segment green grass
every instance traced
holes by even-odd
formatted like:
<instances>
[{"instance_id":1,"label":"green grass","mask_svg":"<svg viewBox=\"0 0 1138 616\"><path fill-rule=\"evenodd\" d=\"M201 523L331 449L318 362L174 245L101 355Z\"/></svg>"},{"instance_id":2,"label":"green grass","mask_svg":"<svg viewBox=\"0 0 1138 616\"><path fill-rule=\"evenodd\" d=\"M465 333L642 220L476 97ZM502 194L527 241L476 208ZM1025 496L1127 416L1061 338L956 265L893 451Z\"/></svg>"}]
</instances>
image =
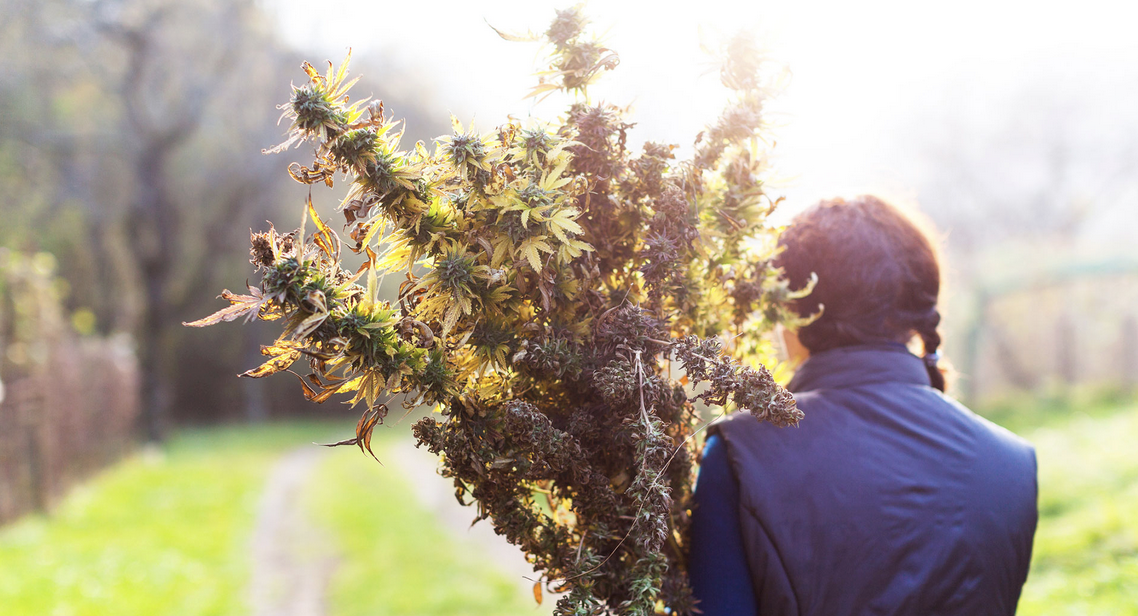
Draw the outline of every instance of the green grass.
<instances>
[{"instance_id":1,"label":"green grass","mask_svg":"<svg viewBox=\"0 0 1138 616\"><path fill-rule=\"evenodd\" d=\"M0 530L0 616L93 615L236 615L249 613L250 538L264 482L281 454L316 440L338 440L353 430L349 424L298 423L182 431L161 450L136 453L73 491L50 516L29 516ZM438 526L433 515L417 505L413 492L391 464L383 467L352 448L333 451L317 467L305 492L315 522L326 525L340 559L329 589L330 614L344 616L360 614L409 615L535 615L534 602L514 582L488 565L476 549ZM388 449L397 438L411 438L405 425L377 432L376 453L390 460Z\"/></svg>"},{"instance_id":2,"label":"green grass","mask_svg":"<svg viewBox=\"0 0 1138 616\"><path fill-rule=\"evenodd\" d=\"M391 463L390 446L399 438L406 438L406 430L398 428L377 431L376 453L386 466L362 456L340 452L325 459L314 474L309 489L312 518L333 531L341 558L329 592L330 613L339 616L390 615L425 616L535 615L535 603L516 583L492 568L474 546L435 524L433 514L420 507L397 466Z\"/></svg>"},{"instance_id":3,"label":"green grass","mask_svg":"<svg viewBox=\"0 0 1138 616\"><path fill-rule=\"evenodd\" d=\"M1089 414L1069 412L1066 418L1053 420L1047 426L1020 432L1036 445L1039 464L1040 498L1040 519L1035 541L1032 568L1019 606L1021 616L1048 615L1093 616L1138 615L1138 406L1130 405L1107 414L1100 408Z\"/></svg>"},{"instance_id":4,"label":"green grass","mask_svg":"<svg viewBox=\"0 0 1138 616\"><path fill-rule=\"evenodd\" d=\"M88 615L223 615L248 613L246 599L249 570L249 535L265 476L280 453L292 447L347 430L344 426L308 423L186 431L176 436L163 450L139 453L108 469L88 483L72 491L50 517L30 516L0 530L0 613L7 616Z\"/></svg>"},{"instance_id":5,"label":"green grass","mask_svg":"<svg viewBox=\"0 0 1138 616\"><path fill-rule=\"evenodd\" d=\"M0 615L232 615L248 613L249 539L263 483L281 453L314 440L340 438L352 430L345 424L294 423L253 427L234 427L180 432L162 451L133 455L72 492L51 516L31 516L0 529ZM330 615L496 615L548 613L548 604L539 609L517 584L489 566L477 549L439 527L432 514L422 509L392 460L394 439L407 438L405 425L377 433L376 448L384 467L352 450L337 450L320 462L306 490L313 519L326 527L340 559L329 590ZM1020 605L1020 615L1138 615L1138 404L1101 404L1070 411L1051 404L1035 417L1045 425L1032 425L1030 407L1011 408L1014 427L1036 445L1040 468L1040 518L1032 568Z\"/></svg>"},{"instance_id":6,"label":"green grass","mask_svg":"<svg viewBox=\"0 0 1138 616\"><path fill-rule=\"evenodd\" d=\"M1006 428L1022 435L1026 435L1041 427L1065 425L1076 417L1099 419L1109 417L1138 403L1138 397L1114 385L1086 385L1075 387L1054 387L1038 393L1022 392L1010 394L989 400L975 407L976 412Z\"/></svg>"}]
</instances>

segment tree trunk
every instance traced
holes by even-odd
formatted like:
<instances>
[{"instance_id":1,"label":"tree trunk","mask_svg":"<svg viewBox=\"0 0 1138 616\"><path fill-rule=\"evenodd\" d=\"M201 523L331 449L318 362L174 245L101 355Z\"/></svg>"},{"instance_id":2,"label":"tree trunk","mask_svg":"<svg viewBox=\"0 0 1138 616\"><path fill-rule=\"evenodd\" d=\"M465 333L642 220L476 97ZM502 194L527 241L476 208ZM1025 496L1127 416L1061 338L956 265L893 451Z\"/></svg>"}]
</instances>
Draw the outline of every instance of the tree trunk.
<instances>
[{"instance_id":1,"label":"tree trunk","mask_svg":"<svg viewBox=\"0 0 1138 616\"><path fill-rule=\"evenodd\" d=\"M138 189L129 227L132 236L128 238L141 274L145 300L142 307L142 322L139 338L142 379L142 419L145 438L152 441L165 440L169 426L171 395L169 383L168 358L164 335L171 313L167 290L173 262L178 230L177 213L171 198L166 171L177 140L158 137L148 141L140 151L136 160L136 181Z\"/></svg>"}]
</instances>

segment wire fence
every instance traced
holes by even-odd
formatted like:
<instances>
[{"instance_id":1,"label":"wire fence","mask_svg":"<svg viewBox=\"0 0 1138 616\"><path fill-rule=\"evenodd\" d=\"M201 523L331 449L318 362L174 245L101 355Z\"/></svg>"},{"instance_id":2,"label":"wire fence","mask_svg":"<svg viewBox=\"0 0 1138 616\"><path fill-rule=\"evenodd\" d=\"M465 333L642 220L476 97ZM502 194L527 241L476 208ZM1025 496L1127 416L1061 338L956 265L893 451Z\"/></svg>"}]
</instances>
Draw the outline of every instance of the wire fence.
<instances>
[{"instance_id":1,"label":"wire fence","mask_svg":"<svg viewBox=\"0 0 1138 616\"><path fill-rule=\"evenodd\" d=\"M132 445L139 410L138 389L138 368L128 341L124 338L85 338L54 343L45 362L33 372L18 375L4 382L4 397L0 404L0 522L9 521L30 511L48 511L71 486L124 455Z\"/></svg>"},{"instance_id":2,"label":"wire fence","mask_svg":"<svg viewBox=\"0 0 1138 616\"><path fill-rule=\"evenodd\" d=\"M105 337L79 335L62 307L60 280L54 276L55 259L48 253L27 255L0 248L0 524L32 511L48 511L71 486L122 456L132 446L140 404L138 392L139 370L130 339L124 335Z\"/></svg>"}]
</instances>

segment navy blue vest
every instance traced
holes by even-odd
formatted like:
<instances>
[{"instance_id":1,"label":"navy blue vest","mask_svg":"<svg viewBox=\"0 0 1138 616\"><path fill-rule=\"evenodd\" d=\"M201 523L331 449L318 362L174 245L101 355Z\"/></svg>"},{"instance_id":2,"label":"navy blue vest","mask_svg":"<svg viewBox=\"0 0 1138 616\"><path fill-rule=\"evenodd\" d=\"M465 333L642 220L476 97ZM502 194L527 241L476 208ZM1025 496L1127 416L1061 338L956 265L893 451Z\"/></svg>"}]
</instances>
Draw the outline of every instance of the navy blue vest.
<instances>
[{"instance_id":1,"label":"navy blue vest","mask_svg":"<svg viewBox=\"0 0 1138 616\"><path fill-rule=\"evenodd\" d=\"M789 387L806 416L797 428L778 428L738 412L711 427L723 439L739 491L739 521L759 615L1012 615L1027 574L1037 517L1036 461L1033 448L1024 440L982 418L930 387L924 363L901 345L883 344L839 348L813 356L802 365Z\"/></svg>"}]
</instances>

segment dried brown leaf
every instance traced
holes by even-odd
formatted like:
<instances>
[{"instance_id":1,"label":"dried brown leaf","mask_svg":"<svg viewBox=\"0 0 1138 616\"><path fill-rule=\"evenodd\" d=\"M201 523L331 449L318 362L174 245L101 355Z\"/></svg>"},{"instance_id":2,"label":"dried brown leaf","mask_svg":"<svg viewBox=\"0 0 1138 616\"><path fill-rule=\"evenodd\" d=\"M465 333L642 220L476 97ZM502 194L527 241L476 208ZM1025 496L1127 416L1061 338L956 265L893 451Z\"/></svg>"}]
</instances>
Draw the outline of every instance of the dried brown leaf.
<instances>
[{"instance_id":1,"label":"dried brown leaf","mask_svg":"<svg viewBox=\"0 0 1138 616\"><path fill-rule=\"evenodd\" d=\"M356 434L357 444L361 450L369 454L379 462L371 447L371 441L374 428L381 422L387 411L387 406L382 404L364 412L359 421L356 428Z\"/></svg>"},{"instance_id":2,"label":"dried brown leaf","mask_svg":"<svg viewBox=\"0 0 1138 616\"><path fill-rule=\"evenodd\" d=\"M260 366L242 373L242 377L260 378L286 370L301 356L302 350L295 345L287 342L279 342L275 345L261 346L261 353L271 358Z\"/></svg>"},{"instance_id":3,"label":"dried brown leaf","mask_svg":"<svg viewBox=\"0 0 1138 616\"><path fill-rule=\"evenodd\" d=\"M250 295L237 295L227 289L219 296L232 304L202 319L190 322L183 322L183 326L194 327L204 327L222 322L233 321L245 315L247 321L255 317L266 300L258 289L249 285Z\"/></svg>"}]
</instances>

